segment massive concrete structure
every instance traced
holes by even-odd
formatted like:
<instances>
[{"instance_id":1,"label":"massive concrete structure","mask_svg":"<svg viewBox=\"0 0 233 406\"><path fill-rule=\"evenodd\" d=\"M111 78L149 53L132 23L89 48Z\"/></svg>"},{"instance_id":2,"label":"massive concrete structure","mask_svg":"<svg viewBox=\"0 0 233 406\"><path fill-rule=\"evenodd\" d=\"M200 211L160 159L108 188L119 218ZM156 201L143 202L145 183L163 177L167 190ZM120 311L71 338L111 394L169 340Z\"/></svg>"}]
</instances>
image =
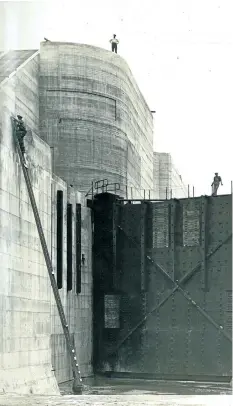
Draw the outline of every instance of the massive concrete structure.
<instances>
[{"instance_id":1,"label":"massive concrete structure","mask_svg":"<svg viewBox=\"0 0 233 406\"><path fill-rule=\"evenodd\" d=\"M154 152L153 157L153 194L154 198L162 199L171 198L169 197L178 198L188 197L188 187L184 183L181 176L174 165L171 155L167 153Z\"/></svg>"},{"instance_id":2,"label":"massive concrete structure","mask_svg":"<svg viewBox=\"0 0 233 406\"><path fill-rule=\"evenodd\" d=\"M55 271L58 272L57 257L58 251L63 253L59 268L63 281L60 292L72 336L79 358L82 375L86 376L92 374L92 235L91 213L83 194L70 184L84 191L88 191L92 181L106 178L111 182L120 182L121 188L119 194L131 197L143 196L143 191L153 191L153 182L162 197L161 186L157 187L158 178L170 171L170 166L166 165L153 172L152 115L127 65L122 58L107 51L85 45L49 43L41 45L41 51L14 51L0 54L0 248L1 270L0 299L0 320L2 328L0 334L0 391L35 393L58 393L58 383L72 379L69 359L42 252L39 239L22 172L13 141L10 116L23 115L27 128L26 147L29 163L29 173ZM81 265L81 256L77 254L77 228L73 226L77 219L76 204L81 204L81 216L78 225L81 236L81 251L85 259ZM63 192L63 208L60 220L63 226L62 237L57 231L57 191ZM72 241L68 244L67 203L72 204ZM68 269L66 260L72 256L72 283L68 290L67 278ZM74 288L78 279L77 264L81 266L81 293ZM58 247L57 236L61 236L62 248ZM169 175L168 187L172 188ZM70 248L67 256L67 243Z\"/></svg>"},{"instance_id":3,"label":"massive concrete structure","mask_svg":"<svg viewBox=\"0 0 233 406\"><path fill-rule=\"evenodd\" d=\"M49 42L41 44L40 55L40 136L54 148L54 162L56 173L69 183L75 185L79 190L86 191L90 188L93 180L107 179L111 182L119 182L121 186L121 194L125 194L126 186L134 190L153 189L153 120L151 112L142 95L126 62L119 56L103 49L90 46L71 43L60 43Z\"/></svg>"},{"instance_id":4,"label":"massive concrete structure","mask_svg":"<svg viewBox=\"0 0 233 406\"><path fill-rule=\"evenodd\" d=\"M83 376L91 374L92 338L92 266L91 262L92 232L90 211L86 206L85 200L80 193L69 190L65 182L52 174L52 165L50 147L37 136L39 120L39 56L32 52L22 52L20 56L16 52L14 61L13 53L2 57L0 92L0 249L1 271L0 298L0 320L1 324L0 341L0 391L11 392L53 394L58 393L57 382L63 382L71 379L70 363L46 267L22 171L12 138L11 115L22 114L27 125L26 150L29 161L29 172L49 250L52 258L55 271L57 267L56 261L57 257L57 215L56 200L57 190L63 191L63 207L62 220L64 232L62 236L63 246L63 258L62 262L63 284L60 294L79 358ZM76 278L76 263L79 259L75 255L75 239L76 231L74 227L75 213L74 207L76 203L82 204L81 211L81 251L87 260L82 266L81 292L77 296L75 288ZM73 280L72 289L67 293L67 264L66 241L67 202L73 204ZM9 69L12 59L17 69L9 79Z\"/></svg>"}]
</instances>

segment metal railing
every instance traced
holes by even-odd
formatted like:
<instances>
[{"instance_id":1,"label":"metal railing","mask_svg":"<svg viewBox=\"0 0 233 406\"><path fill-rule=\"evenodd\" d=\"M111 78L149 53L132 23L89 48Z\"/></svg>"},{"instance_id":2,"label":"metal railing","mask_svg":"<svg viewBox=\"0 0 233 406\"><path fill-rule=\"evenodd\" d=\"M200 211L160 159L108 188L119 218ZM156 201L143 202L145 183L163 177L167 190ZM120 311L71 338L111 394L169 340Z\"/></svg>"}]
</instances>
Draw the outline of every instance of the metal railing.
<instances>
[{"instance_id":1,"label":"metal railing","mask_svg":"<svg viewBox=\"0 0 233 406\"><path fill-rule=\"evenodd\" d=\"M128 200L168 200L174 198L191 198L198 197L195 186L189 184L187 185L179 186L171 188L167 187L155 189L144 189L133 186L117 183L109 183L107 178L101 180L93 181L90 189L85 195L85 197L91 196L92 200L96 194L105 193L113 193L119 196L123 199ZM233 183L231 180L231 186L229 189L233 194Z\"/></svg>"}]
</instances>

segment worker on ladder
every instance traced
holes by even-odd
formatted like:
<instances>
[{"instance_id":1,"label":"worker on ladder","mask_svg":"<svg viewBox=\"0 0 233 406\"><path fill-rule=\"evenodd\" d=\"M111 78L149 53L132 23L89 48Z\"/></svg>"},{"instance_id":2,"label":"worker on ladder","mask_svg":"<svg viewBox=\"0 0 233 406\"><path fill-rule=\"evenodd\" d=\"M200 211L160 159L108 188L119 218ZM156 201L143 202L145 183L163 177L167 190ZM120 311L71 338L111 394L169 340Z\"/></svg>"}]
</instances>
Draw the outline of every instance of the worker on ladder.
<instances>
[{"instance_id":1,"label":"worker on ladder","mask_svg":"<svg viewBox=\"0 0 233 406\"><path fill-rule=\"evenodd\" d=\"M212 184L211 183L212 189L212 196L217 196L217 192L220 184L220 182L222 186L223 185L221 177L217 174L219 173L215 173L215 174Z\"/></svg>"},{"instance_id":2,"label":"worker on ladder","mask_svg":"<svg viewBox=\"0 0 233 406\"><path fill-rule=\"evenodd\" d=\"M19 115L17 115L17 118L19 119L14 119L14 120L16 123L16 133L19 143L20 148L23 155L24 163L24 165L27 169L28 167L27 157L26 155L24 142L24 138L27 133L24 122L23 121L23 117Z\"/></svg>"},{"instance_id":3,"label":"worker on ladder","mask_svg":"<svg viewBox=\"0 0 233 406\"><path fill-rule=\"evenodd\" d=\"M112 40L111 38L110 42L112 46L112 52L118 53L117 52L117 45L119 44L119 40L117 39L115 34L114 33Z\"/></svg>"}]
</instances>

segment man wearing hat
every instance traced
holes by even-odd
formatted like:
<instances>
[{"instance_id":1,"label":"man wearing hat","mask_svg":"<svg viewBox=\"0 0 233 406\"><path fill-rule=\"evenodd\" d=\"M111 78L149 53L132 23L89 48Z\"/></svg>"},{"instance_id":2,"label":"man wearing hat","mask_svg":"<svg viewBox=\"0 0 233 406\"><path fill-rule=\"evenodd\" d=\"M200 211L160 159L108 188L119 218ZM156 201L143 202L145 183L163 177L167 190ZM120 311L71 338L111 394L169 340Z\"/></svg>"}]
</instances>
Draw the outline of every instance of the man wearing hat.
<instances>
[{"instance_id":1,"label":"man wearing hat","mask_svg":"<svg viewBox=\"0 0 233 406\"><path fill-rule=\"evenodd\" d=\"M27 169L28 167L24 143L24 138L27 133L27 131L24 124L22 116L18 115L17 116L18 120L14 120L16 121L16 131L18 138L19 143L21 151L23 155L24 161L24 165Z\"/></svg>"}]
</instances>

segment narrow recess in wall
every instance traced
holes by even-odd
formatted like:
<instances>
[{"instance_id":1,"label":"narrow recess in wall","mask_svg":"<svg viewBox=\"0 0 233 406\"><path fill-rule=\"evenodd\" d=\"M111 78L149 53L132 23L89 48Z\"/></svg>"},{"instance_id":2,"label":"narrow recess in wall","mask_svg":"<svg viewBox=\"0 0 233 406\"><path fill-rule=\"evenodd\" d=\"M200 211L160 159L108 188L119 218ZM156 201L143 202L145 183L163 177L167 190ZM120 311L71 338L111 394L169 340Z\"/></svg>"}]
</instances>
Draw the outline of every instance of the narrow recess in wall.
<instances>
[{"instance_id":1,"label":"narrow recess in wall","mask_svg":"<svg viewBox=\"0 0 233 406\"><path fill-rule=\"evenodd\" d=\"M58 289L61 289L63 285L63 191L59 190L57 192L57 283Z\"/></svg>"},{"instance_id":2,"label":"narrow recess in wall","mask_svg":"<svg viewBox=\"0 0 233 406\"><path fill-rule=\"evenodd\" d=\"M72 264L73 248L72 229L72 204L67 204L67 291L71 291L72 289Z\"/></svg>"},{"instance_id":3,"label":"narrow recess in wall","mask_svg":"<svg viewBox=\"0 0 233 406\"><path fill-rule=\"evenodd\" d=\"M183 204L183 245L186 246L198 246L200 243L201 228L200 225L200 203L195 201L192 201L185 204Z\"/></svg>"},{"instance_id":4,"label":"narrow recess in wall","mask_svg":"<svg viewBox=\"0 0 233 406\"><path fill-rule=\"evenodd\" d=\"M81 293L81 204L76 204L76 292L77 294Z\"/></svg>"},{"instance_id":5,"label":"narrow recess in wall","mask_svg":"<svg viewBox=\"0 0 233 406\"><path fill-rule=\"evenodd\" d=\"M105 329L116 329L120 328L120 297L119 295L109 294L105 294L104 299L104 321L105 319L104 325Z\"/></svg>"}]
</instances>

